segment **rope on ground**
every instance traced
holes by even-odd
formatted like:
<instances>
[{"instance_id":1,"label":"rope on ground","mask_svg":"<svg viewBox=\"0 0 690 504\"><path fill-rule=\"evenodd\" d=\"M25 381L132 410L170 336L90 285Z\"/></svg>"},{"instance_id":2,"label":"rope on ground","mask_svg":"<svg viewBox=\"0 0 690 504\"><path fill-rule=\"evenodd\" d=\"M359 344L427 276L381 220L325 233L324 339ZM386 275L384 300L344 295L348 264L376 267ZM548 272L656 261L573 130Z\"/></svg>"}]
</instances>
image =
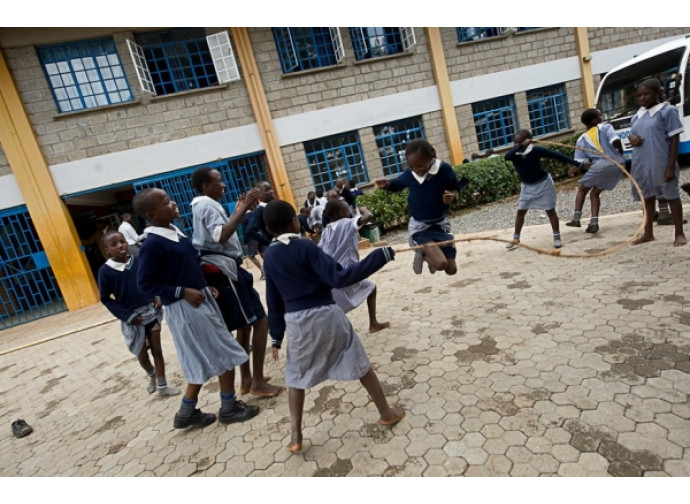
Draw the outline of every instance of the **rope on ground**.
<instances>
[{"instance_id":1,"label":"rope on ground","mask_svg":"<svg viewBox=\"0 0 690 504\"><path fill-rule=\"evenodd\" d=\"M634 242L643 233L646 216L644 204L642 222L634 235L627 240L615 246L602 251L585 254L577 253L562 253L562 249L544 249L527 245L520 242L516 243L512 240L490 237L459 238L440 242L436 242L400 249L395 249L395 253L414 251L433 246L439 247L461 242L484 241L493 241L507 243L512 243L516 246L541 254L555 256L565 258L590 258L607 256L616 252ZM567 147L596 154L607 159L620 169L623 173L631 182L636 191L640 197L640 201L644 201L644 197L640 187L624 166L608 156L596 150L581 147L564 145ZM563 144L541 140L532 142L555 146L564 147Z\"/></svg>"}]
</instances>

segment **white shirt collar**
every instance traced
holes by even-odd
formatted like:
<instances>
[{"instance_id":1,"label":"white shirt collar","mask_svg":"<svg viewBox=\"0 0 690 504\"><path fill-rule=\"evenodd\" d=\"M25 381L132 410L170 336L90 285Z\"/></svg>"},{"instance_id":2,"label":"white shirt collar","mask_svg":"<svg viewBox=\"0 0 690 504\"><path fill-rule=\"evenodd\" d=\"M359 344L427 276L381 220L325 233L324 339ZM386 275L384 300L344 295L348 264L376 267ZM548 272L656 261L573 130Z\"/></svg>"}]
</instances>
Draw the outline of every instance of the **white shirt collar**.
<instances>
[{"instance_id":1,"label":"white shirt collar","mask_svg":"<svg viewBox=\"0 0 690 504\"><path fill-rule=\"evenodd\" d=\"M527 155L531 152L533 148L533 144L531 142L525 149L524 151L516 153L519 155L523 156L523 157Z\"/></svg>"},{"instance_id":2,"label":"white shirt collar","mask_svg":"<svg viewBox=\"0 0 690 504\"><path fill-rule=\"evenodd\" d=\"M641 107L636 114L636 115L638 119L642 117L645 113L649 113L650 117L652 117L667 104L666 102L662 102L648 109L644 107Z\"/></svg>"},{"instance_id":3,"label":"white shirt collar","mask_svg":"<svg viewBox=\"0 0 690 504\"><path fill-rule=\"evenodd\" d=\"M286 245L290 245L289 244L292 239L299 239L301 238L299 234L291 233L284 233L275 238L278 241Z\"/></svg>"},{"instance_id":4,"label":"white shirt collar","mask_svg":"<svg viewBox=\"0 0 690 504\"><path fill-rule=\"evenodd\" d=\"M429 177L437 174L439 170L442 163L441 159L435 159L430 168L424 176L420 176L416 174L416 173L412 171L413 177L421 184Z\"/></svg>"},{"instance_id":5,"label":"white shirt collar","mask_svg":"<svg viewBox=\"0 0 690 504\"><path fill-rule=\"evenodd\" d=\"M105 264L110 267L120 272L130 269L133 261L133 257L130 257L129 261L125 263L120 262L116 261L111 258L108 259Z\"/></svg>"},{"instance_id":6,"label":"white shirt collar","mask_svg":"<svg viewBox=\"0 0 690 504\"><path fill-rule=\"evenodd\" d=\"M192 200L191 205L192 206L199 203L199 202L206 201L210 203L220 211L221 211L224 216L227 217L227 213L221 204L217 201L205 195L197 196Z\"/></svg>"},{"instance_id":7,"label":"white shirt collar","mask_svg":"<svg viewBox=\"0 0 690 504\"><path fill-rule=\"evenodd\" d=\"M175 242L179 242L179 236L186 238L188 237L178 228L173 224L171 224L172 228L167 228L155 226L151 226L145 229L144 232L145 235L151 234L155 234L167 239Z\"/></svg>"}]
</instances>

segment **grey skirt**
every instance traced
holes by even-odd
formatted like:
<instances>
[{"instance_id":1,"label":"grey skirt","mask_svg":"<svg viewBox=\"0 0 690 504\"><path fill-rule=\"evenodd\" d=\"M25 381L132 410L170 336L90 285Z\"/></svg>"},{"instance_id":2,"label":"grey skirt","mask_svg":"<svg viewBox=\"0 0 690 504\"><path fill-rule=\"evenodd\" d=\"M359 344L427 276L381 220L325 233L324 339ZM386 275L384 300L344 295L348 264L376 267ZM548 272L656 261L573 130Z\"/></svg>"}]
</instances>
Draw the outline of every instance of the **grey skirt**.
<instances>
[{"instance_id":1,"label":"grey skirt","mask_svg":"<svg viewBox=\"0 0 690 504\"><path fill-rule=\"evenodd\" d=\"M556 205L556 190L550 174L540 182L533 184L521 183L521 190L518 202L518 210L524 210L534 209L537 210L547 210L554 209Z\"/></svg>"},{"instance_id":2,"label":"grey skirt","mask_svg":"<svg viewBox=\"0 0 690 504\"><path fill-rule=\"evenodd\" d=\"M334 304L285 313L287 345L285 375L285 382L289 387L303 389L312 387L326 380L357 380L364 376L371 368L371 364L359 339L343 310Z\"/></svg>"},{"instance_id":3,"label":"grey skirt","mask_svg":"<svg viewBox=\"0 0 690 504\"><path fill-rule=\"evenodd\" d=\"M600 159L595 161L585 175L580 179L579 183L583 186L589 188L597 188L603 190L613 190L620 180L623 175L622 171L615 165L605 159Z\"/></svg>"},{"instance_id":4,"label":"grey skirt","mask_svg":"<svg viewBox=\"0 0 690 504\"><path fill-rule=\"evenodd\" d=\"M126 345L132 354L138 356L145 344L147 334L145 326L154 321L160 326L163 318L161 309L155 309L153 303L149 303L134 310L135 313L142 318L142 323L135 325L131 325L121 320L121 328Z\"/></svg>"},{"instance_id":5,"label":"grey skirt","mask_svg":"<svg viewBox=\"0 0 690 504\"><path fill-rule=\"evenodd\" d=\"M224 373L247 361L249 357L227 328L217 305L209 288L202 290L207 297L197 309L183 299L165 307L165 316L172 335L180 366L187 382L191 384L201 385L213 377Z\"/></svg>"}]
</instances>

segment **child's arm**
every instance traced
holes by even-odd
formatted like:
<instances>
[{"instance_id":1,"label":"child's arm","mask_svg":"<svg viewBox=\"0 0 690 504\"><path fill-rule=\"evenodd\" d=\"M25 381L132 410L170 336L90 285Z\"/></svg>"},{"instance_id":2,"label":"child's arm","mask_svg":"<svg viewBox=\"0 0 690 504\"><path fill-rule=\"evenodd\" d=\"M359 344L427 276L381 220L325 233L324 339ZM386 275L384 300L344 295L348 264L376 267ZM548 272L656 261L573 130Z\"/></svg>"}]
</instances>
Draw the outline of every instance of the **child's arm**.
<instances>
[{"instance_id":1,"label":"child's arm","mask_svg":"<svg viewBox=\"0 0 690 504\"><path fill-rule=\"evenodd\" d=\"M219 243L226 243L239 228L247 212L254 207L255 203L260 199L260 190L254 187L241 197L240 197L233 213L225 224L221 228L219 240ZM206 225L205 220L203 225Z\"/></svg>"},{"instance_id":2,"label":"child's arm","mask_svg":"<svg viewBox=\"0 0 690 504\"><path fill-rule=\"evenodd\" d=\"M590 164L592 164L587 161L578 161L570 157L555 151L548 149L540 147L534 147L534 151L537 151L537 155L541 158L547 157L553 159L575 166L579 168L586 167Z\"/></svg>"},{"instance_id":3,"label":"child's arm","mask_svg":"<svg viewBox=\"0 0 690 504\"><path fill-rule=\"evenodd\" d=\"M679 134L676 134L670 137L669 152L669 158L666 170L664 177L664 181L667 182L675 179L675 169L677 161L679 141Z\"/></svg>"},{"instance_id":4,"label":"child's arm","mask_svg":"<svg viewBox=\"0 0 690 504\"><path fill-rule=\"evenodd\" d=\"M357 226L361 226L370 222L374 221L374 215L369 211L367 207L363 206L359 207L360 216L357 221Z\"/></svg>"},{"instance_id":5,"label":"child's arm","mask_svg":"<svg viewBox=\"0 0 690 504\"><path fill-rule=\"evenodd\" d=\"M281 347L284 336L286 326L284 318L285 310L283 299L273 282L268 277L266 280L266 300L267 304L269 332L272 339L273 357L276 361L278 357L278 351Z\"/></svg>"},{"instance_id":6,"label":"child's arm","mask_svg":"<svg viewBox=\"0 0 690 504\"><path fill-rule=\"evenodd\" d=\"M386 263L394 259L395 253L393 249L389 247L380 248L375 250L362 260L349 266L344 268L334 259L323 251L314 243L313 246L309 246L306 252L308 257L309 263L314 271L324 283L332 288L340 288L348 286L358 282L366 278L383 267Z\"/></svg>"},{"instance_id":7,"label":"child's arm","mask_svg":"<svg viewBox=\"0 0 690 504\"><path fill-rule=\"evenodd\" d=\"M383 189L394 192L400 192L408 186L404 178L405 172L402 174L395 178L390 180L384 178L380 178L375 181L375 184L377 188Z\"/></svg>"},{"instance_id":8,"label":"child's arm","mask_svg":"<svg viewBox=\"0 0 690 504\"><path fill-rule=\"evenodd\" d=\"M117 318L128 324L135 325L141 321L134 311L127 308L118 303L112 296L114 296L114 289L111 280L104 269L109 267L107 266L102 266L98 273L98 284L101 303Z\"/></svg>"}]
</instances>

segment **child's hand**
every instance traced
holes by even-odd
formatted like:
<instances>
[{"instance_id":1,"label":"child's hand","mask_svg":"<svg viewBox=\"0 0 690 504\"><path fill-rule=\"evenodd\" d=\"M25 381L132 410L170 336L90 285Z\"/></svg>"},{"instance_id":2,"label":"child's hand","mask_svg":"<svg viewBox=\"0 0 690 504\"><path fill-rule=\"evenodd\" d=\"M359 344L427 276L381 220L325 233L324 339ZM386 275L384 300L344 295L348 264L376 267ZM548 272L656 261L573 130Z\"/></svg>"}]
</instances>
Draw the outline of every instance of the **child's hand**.
<instances>
[{"instance_id":1,"label":"child's hand","mask_svg":"<svg viewBox=\"0 0 690 504\"><path fill-rule=\"evenodd\" d=\"M243 203L252 210L255 205L260 199L261 191L257 188L251 188L246 194L245 192Z\"/></svg>"},{"instance_id":2,"label":"child's hand","mask_svg":"<svg viewBox=\"0 0 690 504\"><path fill-rule=\"evenodd\" d=\"M272 349L272 355L274 362L277 362L279 359L279 349L274 347Z\"/></svg>"},{"instance_id":3,"label":"child's hand","mask_svg":"<svg viewBox=\"0 0 690 504\"><path fill-rule=\"evenodd\" d=\"M155 298L154 303L154 309L158 309L162 308L163 305L161 300L159 299L161 298Z\"/></svg>"},{"instance_id":4,"label":"child's hand","mask_svg":"<svg viewBox=\"0 0 690 504\"><path fill-rule=\"evenodd\" d=\"M142 320L141 316L137 316L132 320L131 325L138 325L142 323Z\"/></svg>"},{"instance_id":5,"label":"child's hand","mask_svg":"<svg viewBox=\"0 0 690 504\"><path fill-rule=\"evenodd\" d=\"M628 139L632 147L636 147L640 146L644 142L644 138L640 136L635 134L630 134L632 135L629 135Z\"/></svg>"},{"instance_id":6,"label":"child's hand","mask_svg":"<svg viewBox=\"0 0 690 504\"><path fill-rule=\"evenodd\" d=\"M580 169L580 168L573 166L568 171L568 176L572 177L579 173Z\"/></svg>"},{"instance_id":7,"label":"child's hand","mask_svg":"<svg viewBox=\"0 0 690 504\"><path fill-rule=\"evenodd\" d=\"M663 181L666 182L671 181L675 179L675 167L669 167L665 172Z\"/></svg>"},{"instance_id":8,"label":"child's hand","mask_svg":"<svg viewBox=\"0 0 690 504\"><path fill-rule=\"evenodd\" d=\"M378 189L379 188L385 189L387 187L388 183L388 181L384 178L380 178L375 181L375 184Z\"/></svg>"},{"instance_id":9,"label":"child's hand","mask_svg":"<svg viewBox=\"0 0 690 504\"><path fill-rule=\"evenodd\" d=\"M455 196L451 191L445 190L442 196L442 200L444 204L448 206L449 205L453 203L455 199Z\"/></svg>"},{"instance_id":10,"label":"child's hand","mask_svg":"<svg viewBox=\"0 0 690 504\"><path fill-rule=\"evenodd\" d=\"M190 288L184 288L184 292L183 297L185 301L186 301L194 307L199 307L206 297L204 293L196 289Z\"/></svg>"}]
</instances>

